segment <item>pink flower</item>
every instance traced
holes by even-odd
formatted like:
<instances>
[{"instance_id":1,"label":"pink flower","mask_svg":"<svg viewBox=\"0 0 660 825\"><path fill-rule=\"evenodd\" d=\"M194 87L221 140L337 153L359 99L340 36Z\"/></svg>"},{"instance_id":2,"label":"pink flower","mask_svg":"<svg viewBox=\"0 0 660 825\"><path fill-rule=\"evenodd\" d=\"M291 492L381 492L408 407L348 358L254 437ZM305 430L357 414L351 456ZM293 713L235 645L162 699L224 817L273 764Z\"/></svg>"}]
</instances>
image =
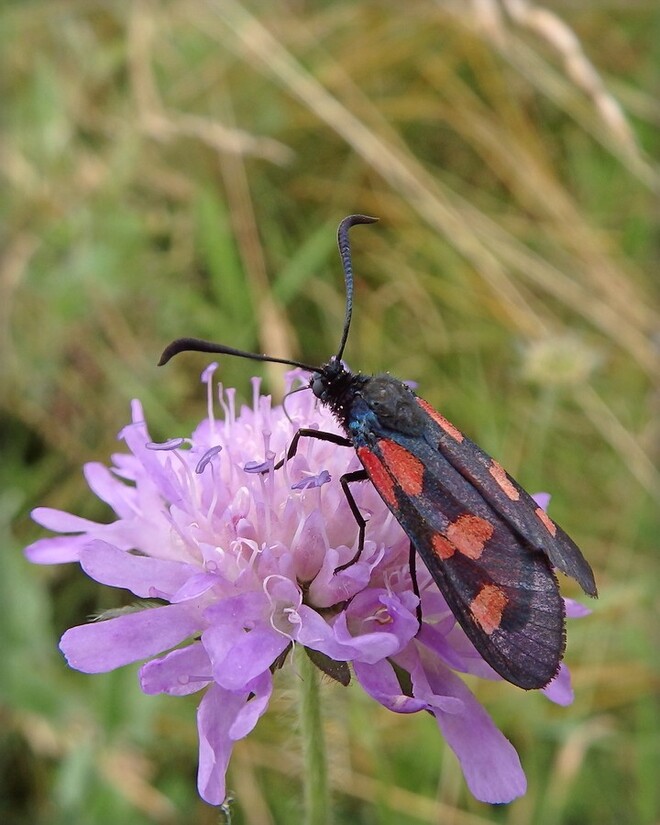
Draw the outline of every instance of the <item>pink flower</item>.
<instances>
[{"instance_id":1,"label":"pink flower","mask_svg":"<svg viewBox=\"0 0 660 825\"><path fill-rule=\"evenodd\" d=\"M350 662L358 682L377 701L399 714L428 710L459 759L469 788L477 799L493 803L507 802L524 793L527 784L516 751L455 673L499 679L466 638L426 570L418 569L423 621L419 628L408 562L409 541L370 483L355 485L354 496L369 525L360 560L340 570L356 553L358 529L338 481L342 474L360 466L354 452L316 439L304 439L296 456L275 472L273 468L301 426L339 433L331 413L318 404L311 391L290 395L285 410L259 394L259 379L253 379L254 405L236 411L232 389L218 391L223 418L214 418L213 365L201 375L208 388L208 415L190 437L152 444L139 401L132 402L132 422L120 433L130 452L114 455L112 470L96 462L85 465L85 476L92 491L111 506L118 519L103 525L46 507L33 511L34 520L61 535L37 541L25 550L30 561L43 564L77 561L91 578L104 584L128 589L139 598L160 600L155 606L67 630L59 644L70 666L87 673L105 672L135 661L147 660L139 672L143 692L182 695L204 690L198 710L200 748L198 786L202 798L215 805L225 799L225 774L234 742L250 733L268 706L275 667L297 643L335 662ZM565 667L544 691L554 701L565 705L573 699ZM410 690L403 691L393 665L409 674ZM288 376L289 386L302 380L298 370ZM568 604L568 615L580 615L580 607Z\"/></svg>"}]
</instances>

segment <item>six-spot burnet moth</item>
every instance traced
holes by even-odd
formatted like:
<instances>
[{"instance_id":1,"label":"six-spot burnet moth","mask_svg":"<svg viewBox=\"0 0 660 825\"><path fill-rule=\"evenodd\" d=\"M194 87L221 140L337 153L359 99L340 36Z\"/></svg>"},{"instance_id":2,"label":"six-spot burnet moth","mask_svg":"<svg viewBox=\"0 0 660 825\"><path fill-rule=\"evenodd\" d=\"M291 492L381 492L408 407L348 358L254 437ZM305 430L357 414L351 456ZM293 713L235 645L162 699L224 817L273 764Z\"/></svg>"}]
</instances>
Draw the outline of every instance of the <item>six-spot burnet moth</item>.
<instances>
[{"instance_id":1,"label":"six-spot burnet moth","mask_svg":"<svg viewBox=\"0 0 660 825\"><path fill-rule=\"evenodd\" d=\"M363 547L366 523L350 492L350 484L369 479L411 540L411 560L415 551L420 555L460 625L484 659L503 678L524 689L543 688L558 672L565 646L565 609L553 567L574 578L589 596L598 595L591 568L574 542L503 468L405 384L387 374L371 376L351 373L342 362L352 316L353 282L349 237L351 226L376 222L376 218L353 214L342 221L337 232L346 285L346 311L343 332L337 354L320 368L291 360L249 353L219 344L191 338L177 339L165 349L159 364L186 350L234 355L255 360L287 364L311 372L310 387L316 397L333 411L347 437L305 428L297 431L287 452L287 460L295 454L300 437L311 437L354 448L364 469L343 475L340 481L359 528L357 558Z\"/></svg>"}]
</instances>

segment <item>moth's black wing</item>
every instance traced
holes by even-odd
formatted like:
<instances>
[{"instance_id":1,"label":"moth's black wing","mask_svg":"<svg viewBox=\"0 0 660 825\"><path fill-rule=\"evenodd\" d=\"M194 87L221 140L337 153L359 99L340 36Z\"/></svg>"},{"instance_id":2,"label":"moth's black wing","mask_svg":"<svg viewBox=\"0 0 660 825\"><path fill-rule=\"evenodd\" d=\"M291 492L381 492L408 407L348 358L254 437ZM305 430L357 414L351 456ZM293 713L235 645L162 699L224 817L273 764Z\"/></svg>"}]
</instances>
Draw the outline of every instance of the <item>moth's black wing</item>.
<instances>
[{"instance_id":1,"label":"moth's black wing","mask_svg":"<svg viewBox=\"0 0 660 825\"><path fill-rule=\"evenodd\" d=\"M592 569L575 543L543 510L525 490L492 458L422 399L417 398L417 402L427 416L428 425L425 429L425 438L430 445L436 448L457 471L471 484L501 517L530 545L544 553L555 567L578 582L584 592L591 596L598 596Z\"/></svg>"},{"instance_id":2,"label":"moth's black wing","mask_svg":"<svg viewBox=\"0 0 660 825\"><path fill-rule=\"evenodd\" d=\"M564 622L565 612L556 577L545 554L531 547L465 477L450 464L442 453L421 438L391 431L373 429L368 443L358 446L358 455L374 485L409 537L444 596L455 617L482 656L503 678L526 689L543 687L557 674L565 646Z\"/></svg>"}]
</instances>

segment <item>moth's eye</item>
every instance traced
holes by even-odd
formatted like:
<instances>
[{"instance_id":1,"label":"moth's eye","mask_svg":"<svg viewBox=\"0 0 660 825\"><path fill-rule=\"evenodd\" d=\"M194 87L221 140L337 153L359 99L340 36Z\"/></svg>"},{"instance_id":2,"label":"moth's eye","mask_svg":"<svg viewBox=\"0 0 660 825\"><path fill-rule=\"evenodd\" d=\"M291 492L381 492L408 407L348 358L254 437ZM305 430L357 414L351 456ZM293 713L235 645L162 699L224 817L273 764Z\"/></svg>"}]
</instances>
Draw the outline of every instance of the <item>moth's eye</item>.
<instances>
[{"instance_id":1,"label":"moth's eye","mask_svg":"<svg viewBox=\"0 0 660 825\"><path fill-rule=\"evenodd\" d=\"M312 378L311 384L311 388L314 394L317 398L321 398L325 390L325 383L320 375Z\"/></svg>"}]
</instances>

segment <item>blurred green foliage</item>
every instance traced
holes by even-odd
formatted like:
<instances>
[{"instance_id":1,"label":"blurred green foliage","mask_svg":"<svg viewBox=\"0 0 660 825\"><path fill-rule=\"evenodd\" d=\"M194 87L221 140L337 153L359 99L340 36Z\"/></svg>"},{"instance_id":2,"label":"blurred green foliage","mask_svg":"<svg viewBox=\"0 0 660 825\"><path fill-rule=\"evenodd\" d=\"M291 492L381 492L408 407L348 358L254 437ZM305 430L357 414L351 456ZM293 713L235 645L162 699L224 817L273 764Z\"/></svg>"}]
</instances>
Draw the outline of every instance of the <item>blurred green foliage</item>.
<instances>
[{"instance_id":1,"label":"blurred green foliage","mask_svg":"<svg viewBox=\"0 0 660 825\"><path fill-rule=\"evenodd\" d=\"M359 211L381 216L381 224L354 236L357 298L347 357L353 367L415 379L423 395L506 465L529 489L553 491L552 512L584 548L597 573L601 595L591 618L570 625L567 660L574 674L576 702L566 710L500 683L473 687L519 750L530 781L525 799L494 809L472 800L431 718L389 715L355 688L323 687L336 822L542 825L658 822L658 661L651 630L657 622L658 279L651 262L657 253L658 133L658 10L656 2L459 3L290 2L278 3L49 0L5 3L0 13L3 62L2 247L0 258L1 445L0 696L0 818L5 824L216 823L224 817L196 798L195 700L142 697L132 668L100 677L69 672L55 647L62 630L120 602L120 594L90 583L76 567L32 568L20 548L42 534L29 520L30 508L41 503L100 519L110 516L85 488L80 469L85 460L109 460L132 397L142 398L154 438L180 435L205 413L198 356L183 356L162 372L154 367L164 343L186 333L319 363L335 350L345 299L333 234L341 217ZM289 669L278 674L276 696L256 732L236 747L229 774L233 824L299 822L301 760L295 732L296 675ZM253 364L224 358L221 379L247 396ZM267 369L268 385L278 394L282 370Z\"/></svg>"}]
</instances>

